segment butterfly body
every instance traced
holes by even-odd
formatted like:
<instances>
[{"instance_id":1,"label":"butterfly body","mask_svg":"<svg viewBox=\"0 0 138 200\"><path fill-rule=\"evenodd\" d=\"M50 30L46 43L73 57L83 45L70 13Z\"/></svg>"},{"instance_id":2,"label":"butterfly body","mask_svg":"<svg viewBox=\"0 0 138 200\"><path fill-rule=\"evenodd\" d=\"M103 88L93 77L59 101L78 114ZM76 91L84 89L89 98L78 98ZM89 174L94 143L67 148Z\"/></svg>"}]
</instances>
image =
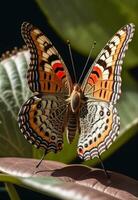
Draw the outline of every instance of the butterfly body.
<instances>
[{"instance_id":1,"label":"butterfly body","mask_svg":"<svg viewBox=\"0 0 138 200\"><path fill-rule=\"evenodd\" d=\"M71 109L73 113L77 113L80 109L80 107L83 102L83 94L81 88L78 84L74 84L73 88L73 92L72 90L70 97L66 100L69 102Z\"/></svg>"},{"instance_id":2,"label":"butterfly body","mask_svg":"<svg viewBox=\"0 0 138 200\"><path fill-rule=\"evenodd\" d=\"M21 131L27 140L38 148L44 148L46 153L50 151L59 152L63 147L63 133L66 132L68 142L71 143L74 138L76 133L79 132L79 138L77 151L80 158L87 160L95 157L99 157L105 150L107 150L116 139L119 133L120 121L115 105L121 94L121 77L122 61L125 51L128 47L128 44L132 39L134 31L134 24L128 24L120 29L106 45L99 54L86 75L81 85L77 83L73 84L71 77L65 64L58 52L46 36L38 29L32 25L25 22L22 26L22 35L30 51L30 65L27 74L28 85L33 94L22 106L20 110L18 120Z\"/></svg>"}]
</instances>

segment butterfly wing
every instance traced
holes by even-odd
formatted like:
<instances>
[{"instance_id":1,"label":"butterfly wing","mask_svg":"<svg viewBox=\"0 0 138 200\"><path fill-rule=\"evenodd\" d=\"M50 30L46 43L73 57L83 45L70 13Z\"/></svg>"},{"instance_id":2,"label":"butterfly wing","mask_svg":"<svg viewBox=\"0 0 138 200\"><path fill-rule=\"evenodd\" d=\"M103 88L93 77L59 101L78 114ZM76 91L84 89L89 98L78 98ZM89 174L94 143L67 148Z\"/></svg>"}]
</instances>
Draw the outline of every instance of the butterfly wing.
<instances>
[{"instance_id":1,"label":"butterfly wing","mask_svg":"<svg viewBox=\"0 0 138 200\"><path fill-rule=\"evenodd\" d=\"M91 102L87 101L82 108L80 114L80 122L81 132L78 144L78 154L81 158L86 160L91 159L95 157L97 157L110 147L110 146L116 138L119 132L120 122L120 120L117 114L117 110L116 109L111 103L103 102Z\"/></svg>"},{"instance_id":2,"label":"butterfly wing","mask_svg":"<svg viewBox=\"0 0 138 200\"><path fill-rule=\"evenodd\" d=\"M122 60L125 55L125 51L128 47L128 44L132 39L134 31L134 24L128 24L118 31L113 37L106 45L100 53L94 62L87 74L82 85L82 89L87 100L83 106L80 111L80 124L81 132L78 144L78 153L81 158L88 159L92 158L97 157L107 149L108 149L115 139L119 132L120 121L117 112L116 108L113 106L119 98L121 93L121 70Z\"/></svg>"},{"instance_id":3,"label":"butterfly wing","mask_svg":"<svg viewBox=\"0 0 138 200\"><path fill-rule=\"evenodd\" d=\"M38 148L44 148L46 152L52 151L56 152L61 150L62 149L63 141L63 134L65 126L66 116L66 103L64 99L58 96L49 94L51 95L44 96L46 95L37 95L32 97L25 102L22 106L19 113L18 118L19 126L26 139L31 143L35 145Z\"/></svg>"},{"instance_id":4,"label":"butterfly wing","mask_svg":"<svg viewBox=\"0 0 138 200\"><path fill-rule=\"evenodd\" d=\"M125 52L128 47L128 44L132 39L134 31L134 25L132 24L128 24L118 31L113 37L106 45L100 53L92 65L86 76L82 85L82 89L84 92L85 96L88 96L94 99L101 100L114 103L114 105L119 98L121 93L121 72L123 60L122 60L125 55Z\"/></svg>"},{"instance_id":5,"label":"butterfly wing","mask_svg":"<svg viewBox=\"0 0 138 200\"><path fill-rule=\"evenodd\" d=\"M41 147L45 149L45 152L53 151L56 152L62 149L63 141L63 134L66 122L66 114L67 104L65 100L66 98L65 96L70 94L70 90L72 86L72 82L70 76L66 67L58 52L46 36L38 29L32 25L28 23L24 22L21 27L22 35L30 51L30 65L27 74L28 83L30 88L33 92L37 92L37 95L33 96L24 103L21 108L18 116L18 120L19 126L26 139L31 143L35 145L38 149Z\"/></svg>"},{"instance_id":6,"label":"butterfly wing","mask_svg":"<svg viewBox=\"0 0 138 200\"><path fill-rule=\"evenodd\" d=\"M29 68L27 74L28 83L30 88L33 92L54 93L70 93L70 90L72 86L72 82L66 66L65 65L59 54L55 48L46 36L38 29L32 25L26 22L25 21L22 25L21 30L22 35L25 42L30 51L30 60L31 60Z\"/></svg>"}]
</instances>

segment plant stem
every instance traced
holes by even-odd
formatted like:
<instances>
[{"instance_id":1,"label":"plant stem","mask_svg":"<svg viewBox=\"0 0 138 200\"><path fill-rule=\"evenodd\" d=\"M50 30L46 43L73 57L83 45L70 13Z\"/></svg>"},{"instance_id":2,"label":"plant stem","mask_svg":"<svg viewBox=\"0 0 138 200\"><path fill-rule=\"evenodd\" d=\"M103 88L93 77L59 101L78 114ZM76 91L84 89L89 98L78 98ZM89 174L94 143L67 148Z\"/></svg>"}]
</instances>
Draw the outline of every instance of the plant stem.
<instances>
[{"instance_id":1,"label":"plant stem","mask_svg":"<svg viewBox=\"0 0 138 200\"><path fill-rule=\"evenodd\" d=\"M8 182L5 182L5 187L8 193L11 200L21 200L13 184Z\"/></svg>"}]
</instances>

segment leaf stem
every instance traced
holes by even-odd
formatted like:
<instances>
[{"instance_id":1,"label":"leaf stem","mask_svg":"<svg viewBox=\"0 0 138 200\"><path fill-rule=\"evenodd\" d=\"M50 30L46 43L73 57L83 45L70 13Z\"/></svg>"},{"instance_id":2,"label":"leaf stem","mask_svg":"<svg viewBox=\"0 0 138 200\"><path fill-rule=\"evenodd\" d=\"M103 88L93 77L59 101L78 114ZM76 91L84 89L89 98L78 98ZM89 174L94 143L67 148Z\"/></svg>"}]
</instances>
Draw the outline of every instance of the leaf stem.
<instances>
[{"instance_id":1,"label":"leaf stem","mask_svg":"<svg viewBox=\"0 0 138 200\"><path fill-rule=\"evenodd\" d=\"M8 193L11 200L20 200L20 198L13 184L11 183L5 182L5 187Z\"/></svg>"}]
</instances>

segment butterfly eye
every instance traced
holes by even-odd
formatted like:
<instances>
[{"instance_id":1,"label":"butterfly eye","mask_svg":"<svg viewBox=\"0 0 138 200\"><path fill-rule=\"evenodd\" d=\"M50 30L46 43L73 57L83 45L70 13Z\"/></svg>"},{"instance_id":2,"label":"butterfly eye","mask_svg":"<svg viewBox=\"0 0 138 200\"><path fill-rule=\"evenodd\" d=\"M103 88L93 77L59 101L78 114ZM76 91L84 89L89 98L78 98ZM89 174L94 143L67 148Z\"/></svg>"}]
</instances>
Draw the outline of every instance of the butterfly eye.
<instances>
[{"instance_id":1,"label":"butterfly eye","mask_svg":"<svg viewBox=\"0 0 138 200\"><path fill-rule=\"evenodd\" d=\"M103 116L104 114L104 112L102 110L99 112L100 116Z\"/></svg>"}]
</instances>

